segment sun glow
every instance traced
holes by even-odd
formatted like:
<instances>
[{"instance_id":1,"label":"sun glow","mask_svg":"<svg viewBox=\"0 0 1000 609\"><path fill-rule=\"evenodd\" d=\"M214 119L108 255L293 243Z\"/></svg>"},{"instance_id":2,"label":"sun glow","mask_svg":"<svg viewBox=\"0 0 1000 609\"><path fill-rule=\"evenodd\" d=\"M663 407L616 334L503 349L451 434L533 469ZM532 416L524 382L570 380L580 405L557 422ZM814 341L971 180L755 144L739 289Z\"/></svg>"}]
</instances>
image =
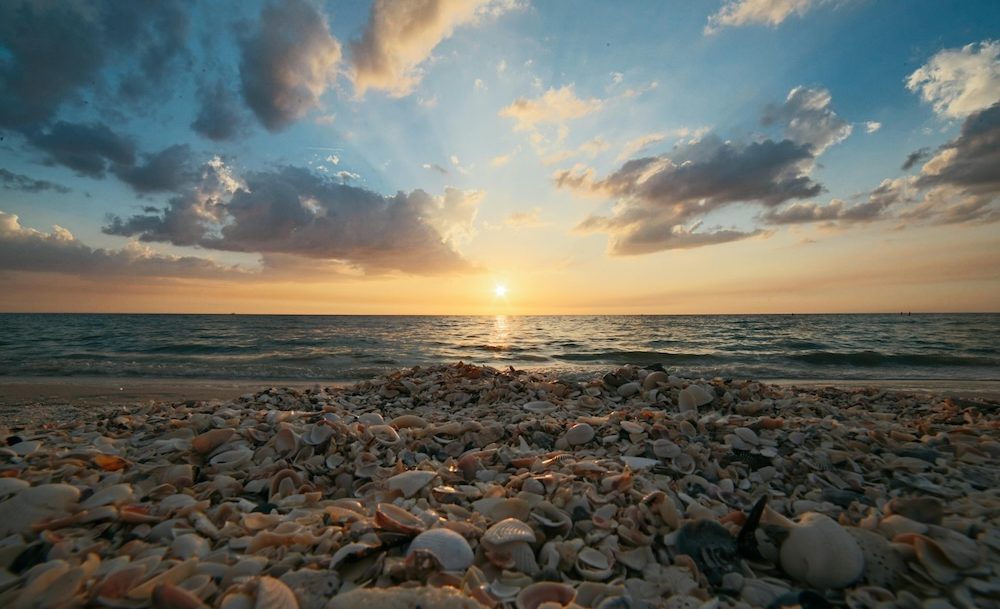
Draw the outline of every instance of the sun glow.
<instances>
[{"instance_id":1,"label":"sun glow","mask_svg":"<svg viewBox=\"0 0 1000 609\"><path fill-rule=\"evenodd\" d=\"M502 298L507 295L507 287L502 284L497 284L494 288L494 293L496 297Z\"/></svg>"}]
</instances>

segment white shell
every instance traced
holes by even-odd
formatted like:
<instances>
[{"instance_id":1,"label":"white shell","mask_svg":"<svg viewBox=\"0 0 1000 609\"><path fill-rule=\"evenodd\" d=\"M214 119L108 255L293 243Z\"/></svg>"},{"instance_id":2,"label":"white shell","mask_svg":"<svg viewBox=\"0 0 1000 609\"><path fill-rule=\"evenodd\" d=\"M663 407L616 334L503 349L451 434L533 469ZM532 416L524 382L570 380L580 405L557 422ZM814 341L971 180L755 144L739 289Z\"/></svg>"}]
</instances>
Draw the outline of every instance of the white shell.
<instances>
[{"instance_id":1,"label":"white shell","mask_svg":"<svg viewBox=\"0 0 1000 609\"><path fill-rule=\"evenodd\" d=\"M436 477L436 473L430 471L418 470L411 470L395 475L388 479L387 483L389 490L398 490L407 498L413 497L433 479Z\"/></svg>"},{"instance_id":2,"label":"white shell","mask_svg":"<svg viewBox=\"0 0 1000 609\"><path fill-rule=\"evenodd\" d=\"M595 434L593 427L586 423L578 423L571 426L565 435L566 441L572 446L583 444L590 441L594 438Z\"/></svg>"},{"instance_id":3,"label":"white shell","mask_svg":"<svg viewBox=\"0 0 1000 609\"><path fill-rule=\"evenodd\" d=\"M279 580L268 576L262 576L258 583L254 609L300 609L295 595L289 587Z\"/></svg>"},{"instance_id":4,"label":"white shell","mask_svg":"<svg viewBox=\"0 0 1000 609\"><path fill-rule=\"evenodd\" d=\"M464 537L450 529L438 528L423 532L416 536L411 543L407 555L411 555L418 550L426 550L433 554L441 565L443 569L451 571L463 571L472 564L474 557L471 547Z\"/></svg>"},{"instance_id":5,"label":"white shell","mask_svg":"<svg viewBox=\"0 0 1000 609\"><path fill-rule=\"evenodd\" d=\"M833 588L843 588L855 582L861 577L864 564L864 554L855 539L839 524L827 516L816 513L807 513L790 531L780 550L780 560L782 568L795 579L820 589Z\"/></svg>"},{"instance_id":6,"label":"white shell","mask_svg":"<svg viewBox=\"0 0 1000 609\"><path fill-rule=\"evenodd\" d=\"M482 538L482 542L490 545L497 546L517 541L522 541L532 543L536 541L535 534L532 528L527 524L520 520L513 518L507 518L491 526L484 534Z\"/></svg>"}]
</instances>

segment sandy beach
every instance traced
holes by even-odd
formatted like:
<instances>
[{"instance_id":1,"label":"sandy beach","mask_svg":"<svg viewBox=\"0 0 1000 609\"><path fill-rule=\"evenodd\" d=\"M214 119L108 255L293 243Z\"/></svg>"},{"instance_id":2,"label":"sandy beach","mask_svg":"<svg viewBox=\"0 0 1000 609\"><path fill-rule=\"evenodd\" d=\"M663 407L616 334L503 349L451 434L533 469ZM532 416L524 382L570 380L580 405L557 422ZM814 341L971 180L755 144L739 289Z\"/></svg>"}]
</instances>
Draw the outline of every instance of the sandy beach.
<instances>
[{"instance_id":1,"label":"sandy beach","mask_svg":"<svg viewBox=\"0 0 1000 609\"><path fill-rule=\"evenodd\" d=\"M628 367L579 382L484 367L457 365L405 370L350 386L253 389L241 383L133 387L50 385L7 384L0 471L0 605L15 607L357 607L669 607L998 607L1000 558L997 402L972 396L960 399L889 391L694 380ZM33 400L63 415L49 419L19 415L11 409Z\"/></svg>"}]
</instances>

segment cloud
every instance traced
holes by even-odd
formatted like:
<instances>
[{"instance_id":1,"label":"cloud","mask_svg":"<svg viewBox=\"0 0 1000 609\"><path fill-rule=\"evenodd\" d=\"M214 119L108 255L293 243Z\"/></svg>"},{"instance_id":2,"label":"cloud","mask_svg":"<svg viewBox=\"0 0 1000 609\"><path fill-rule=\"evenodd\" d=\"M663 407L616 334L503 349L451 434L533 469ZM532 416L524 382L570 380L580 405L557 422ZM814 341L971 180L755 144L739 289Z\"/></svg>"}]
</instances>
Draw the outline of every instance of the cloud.
<instances>
[{"instance_id":1,"label":"cloud","mask_svg":"<svg viewBox=\"0 0 1000 609\"><path fill-rule=\"evenodd\" d=\"M357 97L363 96L368 89L382 90L397 98L410 94L421 81L424 73L421 67L441 41L451 36L456 27L490 17L495 17L520 7L520 3L500 0L377 0L372 6L368 23L361 38L351 43L352 76Z\"/></svg>"},{"instance_id":2,"label":"cloud","mask_svg":"<svg viewBox=\"0 0 1000 609\"><path fill-rule=\"evenodd\" d=\"M770 224L793 224L823 221L839 225L886 219L940 224L1000 222L1000 174L995 170L1000 164L1000 101L986 109L972 113L964 120L959 136L933 153L924 148L911 153L902 167L904 171L927 159L918 175L884 181L869 193L867 202L852 205L836 199L825 205L814 203L796 203L782 209L767 210L760 218Z\"/></svg>"},{"instance_id":3,"label":"cloud","mask_svg":"<svg viewBox=\"0 0 1000 609\"><path fill-rule=\"evenodd\" d=\"M187 144L170 146L157 153L144 155L145 164L130 166L117 165L113 170L118 178L129 185L138 193L179 191L198 177L192 165L192 151Z\"/></svg>"},{"instance_id":4,"label":"cloud","mask_svg":"<svg viewBox=\"0 0 1000 609\"><path fill-rule=\"evenodd\" d=\"M82 175L97 178L104 176L109 164L130 165L134 163L135 151L132 141L115 133L104 123L91 123L87 124L58 121L46 132L34 132L28 135L29 142L47 154L47 163L64 165Z\"/></svg>"},{"instance_id":5,"label":"cloud","mask_svg":"<svg viewBox=\"0 0 1000 609\"><path fill-rule=\"evenodd\" d=\"M432 164L425 163L422 168L434 171L442 175L448 175L449 171L442 166L436 163L430 163Z\"/></svg>"},{"instance_id":6,"label":"cloud","mask_svg":"<svg viewBox=\"0 0 1000 609\"><path fill-rule=\"evenodd\" d=\"M611 147L609 143L601 137L598 136L586 141L576 148L558 150L544 155L542 159L543 164L550 165L571 158L578 156L583 156L592 158Z\"/></svg>"},{"instance_id":7,"label":"cloud","mask_svg":"<svg viewBox=\"0 0 1000 609\"><path fill-rule=\"evenodd\" d=\"M248 173L245 184L230 195L207 192L173 199L169 208L158 214L139 214L126 219L112 217L104 230L110 234L134 236L147 241L165 241L181 245L198 245L208 249L266 254L284 254L313 259L342 261L367 273L401 272L419 274L436 274L473 269L454 247L473 232L472 223L484 193L447 188L443 196L433 196L420 189L387 197L360 187L336 182L295 167L285 167L278 170Z\"/></svg>"},{"instance_id":8,"label":"cloud","mask_svg":"<svg viewBox=\"0 0 1000 609\"><path fill-rule=\"evenodd\" d=\"M934 55L926 64L910 74L906 81L907 87L914 92L918 92L924 101L931 104L938 115L945 118L961 118L971 113L988 107L1000 99L1000 41L986 41L975 44L970 44L958 49L943 50Z\"/></svg>"},{"instance_id":9,"label":"cloud","mask_svg":"<svg viewBox=\"0 0 1000 609\"><path fill-rule=\"evenodd\" d=\"M812 202L794 203L781 209L768 209L759 217L763 222L773 225L804 224L819 222L846 225L861 223L868 223L885 218L891 206L903 201L912 200L915 193L911 180L905 178L885 180L868 194L868 198L865 202L852 204L841 199L834 199L825 205Z\"/></svg>"},{"instance_id":10,"label":"cloud","mask_svg":"<svg viewBox=\"0 0 1000 609\"><path fill-rule=\"evenodd\" d=\"M875 121L868 121L864 123L866 133L871 134L876 132L880 130L882 126L882 123Z\"/></svg>"},{"instance_id":11,"label":"cloud","mask_svg":"<svg viewBox=\"0 0 1000 609\"><path fill-rule=\"evenodd\" d=\"M535 207L530 210L521 212L513 212L505 219L504 223L508 226L516 228L540 228L547 224L541 220L541 208Z\"/></svg>"},{"instance_id":12,"label":"cloud","mask_svg":"<svg viewBox=\"0 0 1000 609\"><path fill-rule=\"evenodd\" d=\"M185 47L188 32L187 11L179 1L118 3L112 0L88 2L37 2L30 0L10 0L0 3L0 46L4 51L0 67L0 127L31 129L52 119L61 106L84 90L101 90L104 80L101 73L106 66L118 66L117 92L122 99L133 102L152 94L162 97L165 92L159 85L188 53Z\"/></svg>"},{"instance_id":13,"label":"cloud","mask_svg":"<svg viewBox=\"0 0 1000 609\"><path fill-rule=\"evenodd\" d=\"M199 105L198 115L190 125L193 130L206 138L216 141L232 140L238 137L244 131L245 123L240 105L236 96L221 79L211 83L202 83L199 87L197 96Z\"/></svg>"},{"instance_id":14,"label":"cloud","mask_svg":"<svg viewBox=\"0 0 1000 609\"><path fill-rule=\"evenodd\" d=\"M666 155L630 160L604 179L596 180L593 170L562 171L554 175L555 185L578 192L616 199L617 203L610 217L589 216L575 228L580 232L608 232L611 237L609 251L613 254L641 254L670 249L681 249L721 243L765 234L763 230L743 231L719 228L700 230L703 219L711 211L739 202L755 203L771 207L792 199L813 197L823 189L805 173L815 157L811 147L788 140L766 140L743 145L723 141L713 134L698 141L682 144Z\"/></svg>"},{"instance_id":15,"label":"cloud","mask_svg":"<svg viewBox=\"0 0 1000 609\"><path fill-rule=\"evenodd\" d=\"M737 27L752 24L762 24L774 27L778 25L793 14L801 16L818 3L816 0L728 0L719 11L708 18L708 22L704 29L706 35L712 34L725 27Z\"/></svg>"},{"instance_id":16,"label":"cloud","mask_svg":"<svg viewBox=\"0 0 1000 609\"><path fill-rule=\"evenodd\" d=\"M831 99L830 93L824 89L814 89L798 86L789 92L784 103L780 105L770 105L764 112L763 125L784 124L784 137L794 142L810 146L816 156L820 155L829 147L846 139L852 132L851 124L839 117L830 107Z\"/></svg>"},{"instance_id":17,"label":"cloud","mask_svg":"<svg viewBox=\"0 0 1000 609\"><path fill-rule=\"evenodd\" d=\"M263 125L272 132L280 131L318 105L322 94L335 77L335 70L341 59L341 45L331 34L325 17L308 0L290 0L279 3L272 0L262 8L259 24L256 31L241 41L240 77L243 97Z\"/></svg>"},{"instance_id":18,"label":"cloud","mask_svg":"<svg viewBox=\"0 0 1000 609\"><path fill-rule=\"evenodd\" d=\"M621 162L629 158L633 157L637 154L644 151L654 144L660 143L671 137L688 138L695 140L699 139L710 131L707 127L691 128L683 127L674 130L662 132L653 132L628 141L623 147L616 159L617 162Z\"/></svg>"},{"instance_id":19,"label":"cloud","mask_svg":"<svg viewBox=\"0 0 1000 609\"><path fill-rule=\"evenodd\" d=\"M925 147L917 150L907 155L907 157L901 167L902 171L908 171L918 163L924 160L930 156L931 152L930 148Z\"/></svg>"},{"instance_id":20,"label":"cloud","mask_svg":"<svg viewBox=\"0 0 1000 609\"><path fill-rule=\"evenodd\" d=\"M157 253L136 243L129 243L125 248L116 250L90 247L78 240L65 228L55 226L50 234L21 226L18 216L0 211L0 269L14 271L66 273L93 277L120 276L162 276L188 278L216 278L246 276L246 271L233 267L225 267L204 258L170 256Z\"/></svg>"},{"instance_id":21,"label":"cloud","mask_svg":"<svg viewBox=\"0 0 1000 609\"><path fill-rule=\"evenodd\" d=\"M533 99L519 98L499 112L500 117L510 118L515 121L515 129L521 131L532 131L538 124L553 123L561 123L588 115L601 109L602 101L594 98L588 99L581 99L576 96L574 87L571 83L558 89L550 88L542 96Z\"/></svg>"},{"instance_id":22,"label":"cloud","mask_svg":"<svg viewBox=\"0 0 1000 609\"><path fill-rule=\"evenodd\" d=\"M24 192L36 193L50 190L56 192L64 194L70 192L70 189L62 185L44 180L38 180L25 175L16 173L0 168L0 187L6 190L14 190Z\"/></svg>"},{"instance_id":23,"label":"cloud","mask_svg":"<svg viewBox=\"0 0 1000 609\"><path fill-rule=\"evenodd\" d=\"M972 114L964 121L958 137L944 146L924 164L918 184L925 187L949 184L970 194L1000 195L1000 120L1000 101L987 108Z\"/></svg>"}]
</instances>

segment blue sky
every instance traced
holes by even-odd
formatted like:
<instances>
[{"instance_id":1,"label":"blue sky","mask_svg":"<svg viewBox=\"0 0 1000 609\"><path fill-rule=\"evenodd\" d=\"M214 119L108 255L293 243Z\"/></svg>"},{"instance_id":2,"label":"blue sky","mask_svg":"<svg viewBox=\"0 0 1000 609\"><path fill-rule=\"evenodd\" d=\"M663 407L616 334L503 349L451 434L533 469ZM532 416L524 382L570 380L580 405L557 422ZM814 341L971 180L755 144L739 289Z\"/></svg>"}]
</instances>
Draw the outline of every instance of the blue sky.
<instances>
[{"instance_id":1,"label":"blue sky","mask_svg":"<svg viewBox=\"0 0 1000 609\"><path fill-rule=\"evenodd\" d=\"M509 0L378 2L174 2L135 3L126 14L118 3L46 4L14 0L0 10L0 211L3 215L0 269L20 291L4 307L63 308L38 286L70 275L80 291L108 291L102 282L128 275L152 294L189 289L186 279L210 282L201 311L225 306L224 285L300 281L335 300L362 282L381 305L373 285L423 289L456 274L468 288L447 299L463 312L503 306L515 311L568 311L564 294L582 288L594 272L637 279L664 265L682 265L693 278L717 258L741 261L712 285L700 283L681 300L695 304L745 275L801 281L805 268L835 278L852 252L887 249L879 276L897 276L914 299L910 249L886 242L961 242L952 262L916 265L939 268L923 286L928 309L938 306L931 295L976 260L982 271L962 276L963 309L996 309L997 192L994 104L1000 95L1000 9L994 1L949 3L859 0L730 0L622 3ZM818 306L828 286L754 304L789 309ZM677 292L629 286L615 310ZM509 303L479 298L499 281L511 285ZM861 309L889 306L888 291ZM786 248L802 266L780 267ZM428 303L419 312L452 312Z\"/></svg>"}]
</instances>

